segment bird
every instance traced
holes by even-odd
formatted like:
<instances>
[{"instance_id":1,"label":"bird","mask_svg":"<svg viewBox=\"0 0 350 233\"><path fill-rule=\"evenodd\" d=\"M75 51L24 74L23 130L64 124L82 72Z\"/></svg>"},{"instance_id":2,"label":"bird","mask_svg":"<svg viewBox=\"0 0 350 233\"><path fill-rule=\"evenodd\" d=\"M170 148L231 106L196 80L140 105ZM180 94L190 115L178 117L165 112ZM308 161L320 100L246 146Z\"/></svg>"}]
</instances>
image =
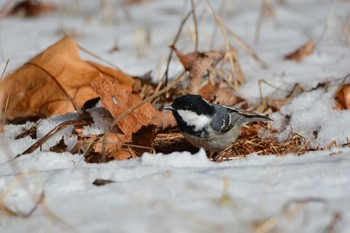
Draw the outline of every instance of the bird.
<instances>
[{"instance_id":1,"label":"bird","mask_svg":"<svg viewBox=\"0 0 350 233\"><path fill-rule=\"evenodd\" d=\"M188 94L175 98L172 104L168 106L164 106L164 109L172 111L179 128L185 139L197 148L203 148L211 153L210 157L215 154L219 153L219 157L224 150L231 146L238 137L242 126L247 123L259 121L273 121L270 118L253 112L218 104L211 104L199 95L189 94Z\"/></svg>"}]
</instances>

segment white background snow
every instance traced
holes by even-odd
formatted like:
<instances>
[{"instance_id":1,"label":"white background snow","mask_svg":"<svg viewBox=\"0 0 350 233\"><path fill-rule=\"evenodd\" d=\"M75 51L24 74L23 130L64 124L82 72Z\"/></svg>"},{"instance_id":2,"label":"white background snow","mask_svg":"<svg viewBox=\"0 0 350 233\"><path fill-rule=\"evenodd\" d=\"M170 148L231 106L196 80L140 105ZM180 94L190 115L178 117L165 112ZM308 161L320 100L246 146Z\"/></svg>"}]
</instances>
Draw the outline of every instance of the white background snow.
<instances>
[{"instance_id":1,"label":"white background snow","mask_svg":"<svg viewBox=\"0 0 350 233\"><path fill-rule=\"evenodd\" d=\"M209 161L202 150L194 155L187 153L174 153L167 156L146 154L141 158L103 164L86 164L81 156L68 153L35 152L15 160L13 158L36 141L28 137L18 140L13 139L24 127L29 128L33 123L19 126L8 125L0 136L0 206L5 205L18 213L26 213L32 209L43 191L46 199L32 215L26 218L10 217L0 210L0 232L199 232L350 232L350 148L335 148L318 152L310 152L301 156L289 155L284 157L251 155L245 158L217 164ZM306 90L310 90L322 82L330 81L330 88L307 91L285 105L280 112L270 115L275 120L273 126L278 129L287 128L278 135L281 139L291 131L300 134L307 138L311 146L325 147L334 140L339 144L346 143L350 135L350 111L335 111L334 95L337 88L349 72L350 54L349 46L350 14L350 1L300 0L270 1L276 14L274 19L267 19L263 22L258 43L253 43L260 7L260 1L228 0L221 15L225 23L248 43L270 67L262 69L237 45L241 65L247 81L238 92L252 103L259 103L258 80L262 79L284 90L290 90L295 83L300 83ZM61 38L63 30L74 33L78 44L118 66L127 73L141 75L152 69L155 78L162 73L169 49L183 15L190 10L190 1L155 0L144 4L122 7L122 1L57 1L60 9L55 13L29 19L18 17L3 18L0 22L0 51L2 66L10 58L10 69L17 67ZM214 48L209 48L214 24L204 1L197 7L197 15L203 17L199 24L200 50L224 48L222 37L218 29ZM321 38L313 54L303 59L301 63L283 60L283 56L311 39L317 41ZM181 51L191 52L193 48L193 25L190 19L177 45ZM38 136L42 137L56 125L75 115L54 117L40 122ZM286 94L264 84L263 89L264 96L280 97ZM45 144L42 150L46 150L65 134L69 135L69 128ZM101 9L101 2L110 3L109 10L111 17L106 20ZM96 178L116 181L100 187L91 184ZM171 74L175 74L181 67L174 58L171 68ZM115 42L121 51L109 53ZM288 126L282 125L287 114L291 120ZM67 138L68 146L74 145L76 138ZM210 1L217 11L221 1ZM150 37L150 46L144 42L148 32ZM318 129L318 136L314 139L312 132ZM82 57L91 60L90 56L82 53ZM326 24L326 32L321 39Z\"/></svg>"}]
</instances>

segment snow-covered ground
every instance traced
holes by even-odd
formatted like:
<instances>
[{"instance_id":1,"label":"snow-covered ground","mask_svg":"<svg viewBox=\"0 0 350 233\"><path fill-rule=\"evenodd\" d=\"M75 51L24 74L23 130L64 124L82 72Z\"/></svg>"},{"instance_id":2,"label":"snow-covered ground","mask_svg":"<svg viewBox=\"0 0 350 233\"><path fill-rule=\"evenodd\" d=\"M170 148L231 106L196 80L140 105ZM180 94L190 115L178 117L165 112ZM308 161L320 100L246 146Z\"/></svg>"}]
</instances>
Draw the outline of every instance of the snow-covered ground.
<instances>
[{"instance_id":1,"label":"snow-covered ground","mask_svg":"<svg viewBox=\"0 0 350 233\"><path fill-rule=\"evenodd\" d=\"M146 154L141 158L124 161L114 161L104 164L86 164L81 156L68 153L37 152L11 160L36 141L28 137L18 140L13 140L23 126L9 125L0 136L0 206L6 206L16 213L28 213L43 193L45 199L29 217L8 216L6 211L0 208L0 232L341 232L350 232L350 148L340 148L284 157L251 155L245 158L217 164L209 161L203 150L194 155L186 153L175 153L166 156ZM260 9L260 1L229 0L225 4L224 11L220 14L226 24L252 46L262 59L268 63L268 69L261 69L253 59L237 46L241 65L247 81L238 92L251 103L257 103L259 99L258 80L263 79L283 90L291 90L295 83L299 83L307 90L287 104L277 113L271 115L275 129L287 128L278 135L281 139L291 131L302 134L312 146L327 146L335 139L339 145L345 143L350 136L350 112L335 110L334 94L337 88L349 72L350 54L349 44L350 16L350 1L300 0L270 1L274 8L275 17L263 21L258 42L253 43ZM190 1L153 0L145 4L122 7L121 1L109 1L111 17L104 17L100 5L102 1L56 1L61 9L56 13L29 19L15 17L3 18L0 22L0 52L3 68L8 58L12 70L62 37L62 31L73 33L81 46L111 62L126 72L139 75L153 69L156 78L160 67L164 67L171 43L183 15L190 10ZM197 15L202 18L199 23L200 50L209 50L214 24L204 1L198 6ZM318 43L315 51L299 63L283 60L283 56L311 39ZM185 28L177 47L183 51L191 52L193 48L193 26L190 22ZM72 116L58 116L41 122L38 127L38 138L44 135L56 125ZM265 96L279 97L287 94L265 84L262 91ZM218 29L214 50L223 48L222 37ZM92 184L97 178L115 181L103 186L96 186ZM330 81L330 88L310 90L320 83ZM182 68L175 58L171 68L171 75ZM115 42L121 51L109 53ZM218 10L221 1L210 1L214 8ZM42 149L46 150L56 141L50 140ZM72 147L76 138L70 138L66 143ZM286 116L290 117L289 126L283 125ZM82 53L82 58L93 60L90 56ZM317 130L317 137L312 133Z\"/></svg>"}]
</instances>

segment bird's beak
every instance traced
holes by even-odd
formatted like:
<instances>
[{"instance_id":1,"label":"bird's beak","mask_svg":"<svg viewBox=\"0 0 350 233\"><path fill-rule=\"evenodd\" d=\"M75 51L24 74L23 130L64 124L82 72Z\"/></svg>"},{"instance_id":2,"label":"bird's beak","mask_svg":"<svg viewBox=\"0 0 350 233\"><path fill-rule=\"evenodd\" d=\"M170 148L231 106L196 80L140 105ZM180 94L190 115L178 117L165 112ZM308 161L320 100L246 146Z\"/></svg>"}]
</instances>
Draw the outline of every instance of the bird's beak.
<instances>
[{"instance_id":1,"label":"bird's beak","mask_svg":"<svg viewBox=\"0 0 350 233\"><path fill-rule=\"evenodd\" d=\"M173 111L175 109L171 106L164 106L165 107L162 109L167 110Z\"/></svg>"}]
</instances>

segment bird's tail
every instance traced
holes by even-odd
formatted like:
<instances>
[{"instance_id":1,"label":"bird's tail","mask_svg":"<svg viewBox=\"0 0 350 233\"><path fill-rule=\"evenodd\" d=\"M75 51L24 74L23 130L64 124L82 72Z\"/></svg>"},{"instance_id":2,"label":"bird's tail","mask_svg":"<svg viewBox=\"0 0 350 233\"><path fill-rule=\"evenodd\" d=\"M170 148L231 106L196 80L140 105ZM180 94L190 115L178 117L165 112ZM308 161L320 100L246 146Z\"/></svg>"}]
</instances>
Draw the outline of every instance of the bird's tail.
<instances>
[{"instance_id":1,"label":"bird's tail","mask_svg":"<svg viewBox=\"0 0 350 233\"><path fill-rule=\"evenodd\" d=\"M239 109L230 107L231 110L235 112L236 112L239 117L239 119L238 121L242 124L251 123L249 122L264 121L273 121L272 119L266 116L253 112Z\"/></svg>"}]
</instances>

